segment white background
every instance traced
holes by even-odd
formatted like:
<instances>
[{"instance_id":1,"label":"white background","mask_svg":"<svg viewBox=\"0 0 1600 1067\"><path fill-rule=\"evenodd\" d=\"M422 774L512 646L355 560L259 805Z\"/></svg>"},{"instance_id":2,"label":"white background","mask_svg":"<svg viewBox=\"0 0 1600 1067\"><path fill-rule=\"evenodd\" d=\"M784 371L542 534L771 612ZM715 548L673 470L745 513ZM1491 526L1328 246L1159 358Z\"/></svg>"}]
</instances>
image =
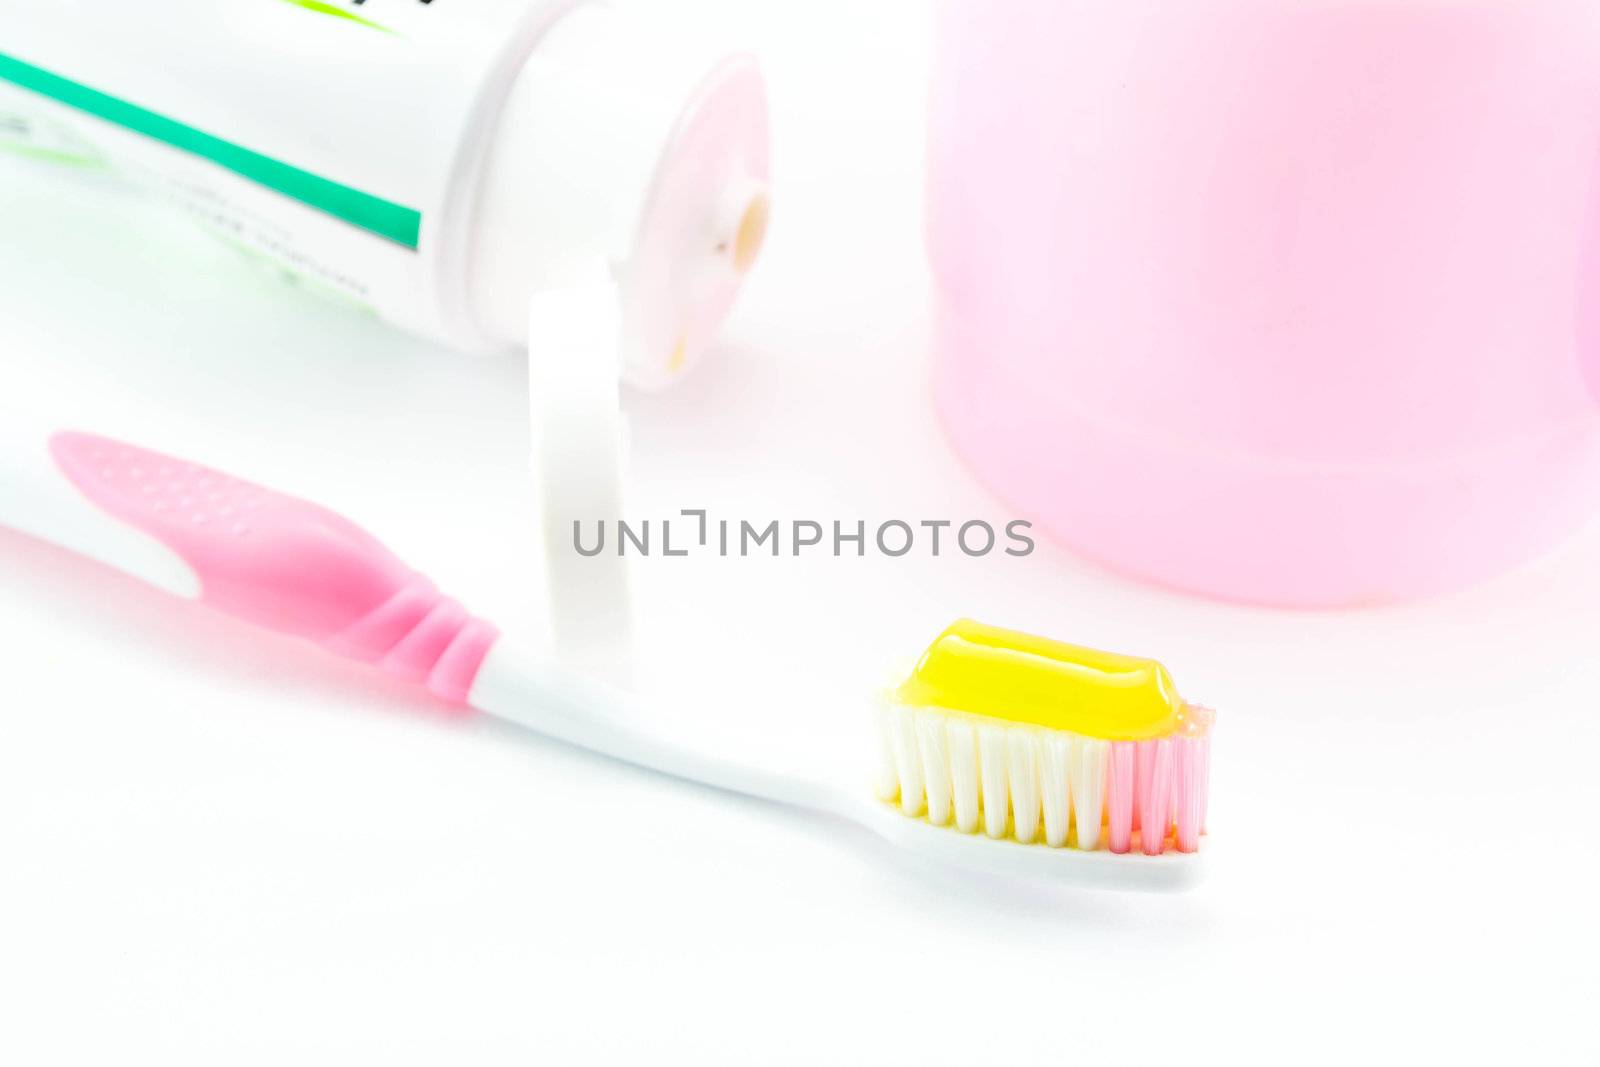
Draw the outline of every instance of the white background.
<instances>
[{"instance_id":1,"label":"white background","mask_svg":"<svg viewBox=\"0 0 1600 1067\"><path fill-rule=\"evenodd\" d=\"M855 755L866 690L959 613L1165 658L1186 693L1219 707L1209 882L1188 895L1149 898L1017 884L912 865L852 827L684 786L484 722L454 722L429 700L301 645L260 635L9 533L0 543L0 1063L671 1062L1154 1063L1193 1052L1238 1062L1502 1056L1558 1063L1596 1054L1596 668L1600 527L1522 571L1444 600L1379 611L1307 615L1208 604L1130 584L1047 546L1028 560L656 560L644 573L647 649L663 677L702 694L707 724L827 759ZM296 290L115 185L0 157L0 402L177 452L332 505L366 525L479 612L515 630L536 618L522 374L515 362L470 361ZM737 518L1005 518L941 442L926 384L928 280L921 260L920 161L928 9L907 2L767 4L699 0L693 17L762 51L776 109L778 213L767 255L717 352L678 392L631 399L640 514L702 506Z\"/></svg>"}]
</instances>

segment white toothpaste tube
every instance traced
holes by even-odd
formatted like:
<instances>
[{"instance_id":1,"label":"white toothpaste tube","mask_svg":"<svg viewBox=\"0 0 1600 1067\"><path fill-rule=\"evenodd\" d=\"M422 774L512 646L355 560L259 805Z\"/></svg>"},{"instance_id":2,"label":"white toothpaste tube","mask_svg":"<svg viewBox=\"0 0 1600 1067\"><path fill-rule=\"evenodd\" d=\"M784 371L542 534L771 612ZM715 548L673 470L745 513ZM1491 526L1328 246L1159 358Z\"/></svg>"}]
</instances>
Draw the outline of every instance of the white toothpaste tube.
<instances>
[{"instance_id":1,"label":"white toothpaste tube","mask_svg":"<svg viewBox=\"0 0 1600 1067\"><path fill-rule=\"evenodd\" d=\"M633 384L656 387L673 379L700 353L729 308L760 243L766 221L767 131L763 83L752 59L706 52L598 4L561 0L164 0L158 5L96 0L46 4L0 0L0 136L53 157L98 157L158 190L221 234L373 309L388 321L466 351L528 346L530 296L566 287L604 267L618 292L621 372Z\"/></svg>"}]
</instances>

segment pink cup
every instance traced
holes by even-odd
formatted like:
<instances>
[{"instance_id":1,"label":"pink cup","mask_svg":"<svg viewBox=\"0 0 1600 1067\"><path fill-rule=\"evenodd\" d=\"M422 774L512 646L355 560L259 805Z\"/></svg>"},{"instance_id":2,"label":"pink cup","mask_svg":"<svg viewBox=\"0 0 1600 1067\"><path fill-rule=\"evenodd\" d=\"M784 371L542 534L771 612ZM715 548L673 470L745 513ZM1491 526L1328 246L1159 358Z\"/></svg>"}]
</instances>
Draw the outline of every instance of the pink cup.
<instances>
[{"instance_id":1,"label":"pink cup","mask_svg":"<svg viewBox=\"0 0 1600 1067\"><path fill-rule=\"evenodd\" d=\"M1088 556L1147 579L1228 599L1312 607L1385 602L1449 589L1501 570L1549 546L1589 516L1600 496L1600 8L1589 0L950 0L943 7L932 133L930 245L942 306L936 373L938 401L955 446L999 495L1058 539Z\"/></svg>"}]
</instances>

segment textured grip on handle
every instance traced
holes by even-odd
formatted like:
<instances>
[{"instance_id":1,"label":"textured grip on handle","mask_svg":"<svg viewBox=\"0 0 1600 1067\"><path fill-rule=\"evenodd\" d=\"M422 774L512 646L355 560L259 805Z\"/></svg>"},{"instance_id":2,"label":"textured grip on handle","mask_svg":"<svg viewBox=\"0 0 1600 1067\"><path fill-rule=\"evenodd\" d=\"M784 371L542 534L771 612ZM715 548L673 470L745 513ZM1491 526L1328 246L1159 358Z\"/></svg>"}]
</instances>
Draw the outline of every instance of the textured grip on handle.
<instances>
[{"instance_id":1,"label":"textured grip on handle","mask_svg":"<svg viewBox=\"0 0 1600 1067\"><path fill-rule=\"evenodd\" d=\"M377 664L402 679L424 685L441 698L464 703L473 678L498 633L492 625L473 618L359 527L326 509L184 461L88 434L60 433L49 441L52 455L68 481L101 510L162 542L192 567L202 584L201 599L217 609L269 629L309 639L345 656Z\"/></svg>"}]
</instances>

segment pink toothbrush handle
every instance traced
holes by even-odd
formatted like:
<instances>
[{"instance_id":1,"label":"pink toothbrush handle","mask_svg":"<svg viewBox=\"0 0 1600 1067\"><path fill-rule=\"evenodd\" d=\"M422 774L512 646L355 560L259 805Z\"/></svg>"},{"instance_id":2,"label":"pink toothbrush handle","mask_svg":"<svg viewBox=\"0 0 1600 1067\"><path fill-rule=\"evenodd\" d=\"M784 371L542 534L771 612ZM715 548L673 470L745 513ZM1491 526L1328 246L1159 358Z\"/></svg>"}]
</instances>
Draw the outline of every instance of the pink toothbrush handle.
<instances>
[{"instance_id":1,"label":"pink toothbrush handle","mask_svg":"<svg viewBox=\"0 0 1600 1067\"><path fill-rule=\"evenodd\" d=\"M305 638L349 658L377 664L400 679L421 684L446 701L465 703L480 665L499 633L492 625L472 617L363 530L330 511L190 463L92 435L66 431L50 438L50 453L62 473L82 495L109 516L158 540L192 569L199 582L200 599L221 611L272 630Z\"/></svg>"}]
</instances>

